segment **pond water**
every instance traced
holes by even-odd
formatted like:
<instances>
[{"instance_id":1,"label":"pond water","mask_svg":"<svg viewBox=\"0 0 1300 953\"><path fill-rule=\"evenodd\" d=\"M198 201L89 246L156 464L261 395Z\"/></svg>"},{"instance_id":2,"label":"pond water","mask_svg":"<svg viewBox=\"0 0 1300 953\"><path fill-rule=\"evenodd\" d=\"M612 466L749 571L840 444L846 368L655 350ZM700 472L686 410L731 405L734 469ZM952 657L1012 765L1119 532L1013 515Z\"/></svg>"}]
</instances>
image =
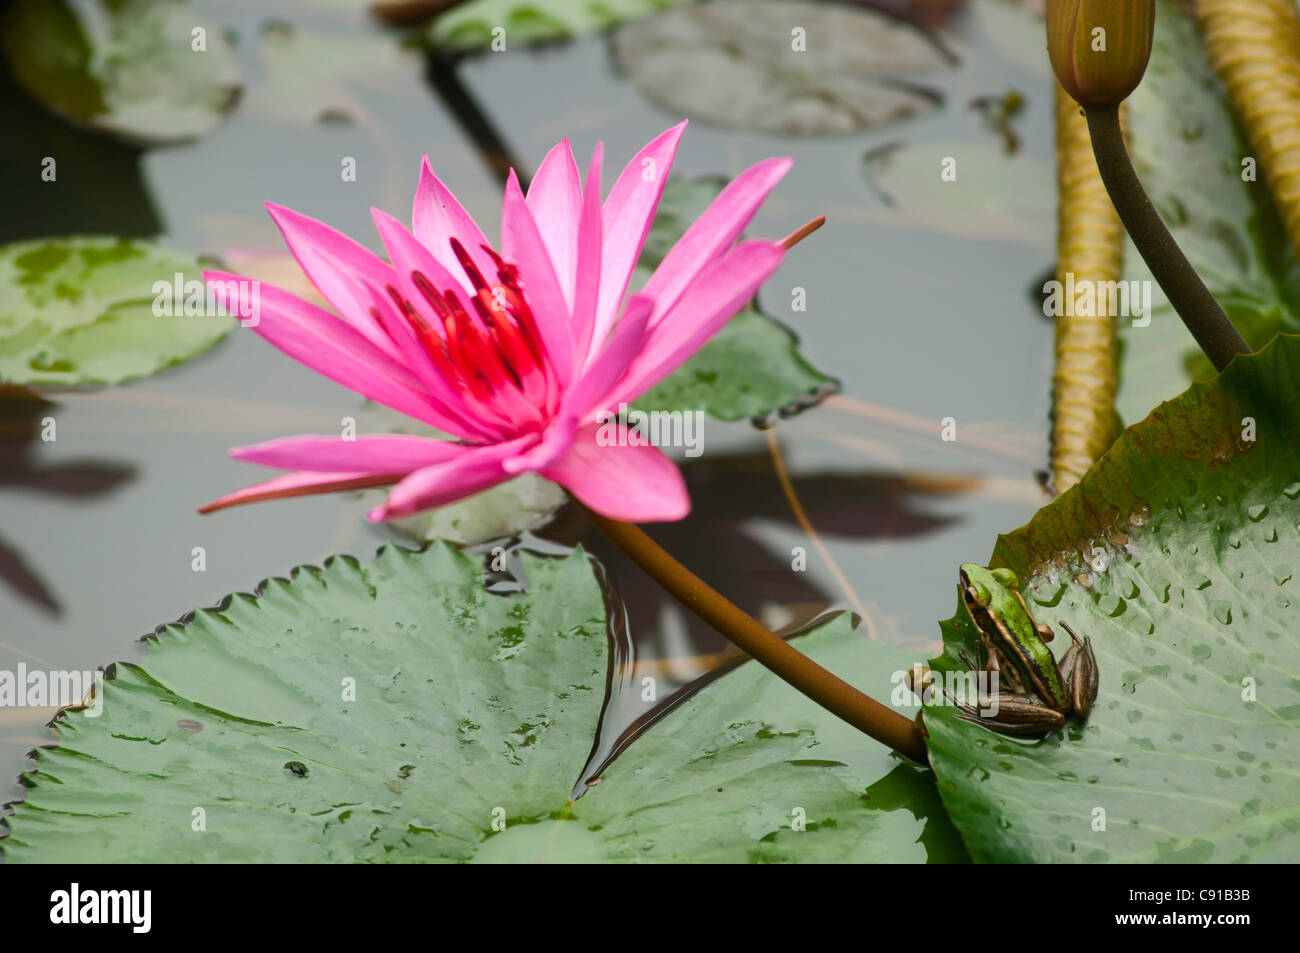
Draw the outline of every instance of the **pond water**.
<instances>
[{"instance_id":1,"label":"pond water","mask_svg":"<svg viewBox=\"0 0 1300 953\"><path fill-rule=\"evenodd\" d=\"M969 102L1017 89L1027 101L1014 123L1025 156L1046 163L1051 157L1051 101L1046 69L1031 71L1005 58L982 13L985 2L950 19L943 35L961 64L931 81L946 97L940 110L860 134L800 139L690 125L677 158L677 173L731 175L767 155L791 154L795 166L750 227L753 235L781 236L821 213L828 224L796 249L759 296L764 309L796 329L809 362L844 381L843 395L775 427L781 451L809 517L881 637L928 655L953 608L956 566L989 557L997 533L1023 524L1044 500L1034 475L1046 465L1052 325L1035 313L1028 289L1053 263L1054 207L1031 210L1021 237L981 236L975 207L944 234L889 207L865 176L863 155L889 142L912 144L907 161L934 161L934 188L978 190L978 182L939 183L942 142L1001 149ZM145 380L94 392L49 393L59 438L0 454L0 543L11 582L0 583L0 668L86 669L142 655L137 637L225 595L337 552L368 559L393 532L366 523L355 499L323 496L198 516L195 507L262 476L225 456L228 447L300 432L332 432L359 407L357 397L287 359L248 331L238 330L204 356ZM195 2L207 19L235 31L246 85L241 103L217 130L193 144L138 152L62 127L4 82L5 163L27 175L7 174L2 240L68 233L144 235L180 249L213 254L283 248L261 204L266 198L317 217L377 248L369 206L406 217L423 153L494 238L501 194L494 172L427 81L421 56L399 49L394 35L343 5L284 3L272 19L253 2ZM851 600L826 562L810 549L807 573L791 573L791 548L810 545L781 491L764 434L747 424L707 422L703 460L687 467L696 511L682 524L650 528L674 554L739 605L776 625L793 624ZM680 119L647 101L612 66L606 39L593 37L548 50L487 55L461 64L458 78L517 159L531 170L558 137L571 136L580 161L603 139L611 173L648 139ZM633 566L590 537L625 600L640 662L662 679L660 694L693 678L726 643L660 598ZM16 779L32 746L53 740L48 710L0 709L0 801L21 796ZM53 148L72 187L40 191L23 184ZM262 56L270 20L276 39L301 46L300 56L279 64ZM610 713L610 727L623 726L642 709L627 705ZM357 158L357 182L339 180L343 156ZM807 311L790 310L794 287L807 288ZM957 419L957 441L939 439L944 417ZM195 546L206 550L206 571L191 568ZM323 110L352 121L318 122Z\"/></svg>"}]
</instances>

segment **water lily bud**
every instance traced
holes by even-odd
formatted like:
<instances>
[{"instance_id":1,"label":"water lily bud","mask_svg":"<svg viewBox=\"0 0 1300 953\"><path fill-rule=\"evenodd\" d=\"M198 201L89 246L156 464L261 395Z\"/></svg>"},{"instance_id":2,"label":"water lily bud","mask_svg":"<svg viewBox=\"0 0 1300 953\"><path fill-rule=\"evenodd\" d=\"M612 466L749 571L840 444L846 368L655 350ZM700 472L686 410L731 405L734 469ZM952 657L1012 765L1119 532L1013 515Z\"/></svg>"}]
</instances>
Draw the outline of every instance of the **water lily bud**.
<instances>
[{"instance_id":1,"label":"water lily bud","mask_svg":"<svg viewBox=\"0 0 1300 953\"><path fill-rule=\"evenodd\" d=\"M1062 87L1081 105L1102 105L1117 104L1128 96L1141 81L1151 53L1155 15L1155 0L1048 0L1046 16L1049 54L1053 68Z\"/></svg>"}]
</instances>

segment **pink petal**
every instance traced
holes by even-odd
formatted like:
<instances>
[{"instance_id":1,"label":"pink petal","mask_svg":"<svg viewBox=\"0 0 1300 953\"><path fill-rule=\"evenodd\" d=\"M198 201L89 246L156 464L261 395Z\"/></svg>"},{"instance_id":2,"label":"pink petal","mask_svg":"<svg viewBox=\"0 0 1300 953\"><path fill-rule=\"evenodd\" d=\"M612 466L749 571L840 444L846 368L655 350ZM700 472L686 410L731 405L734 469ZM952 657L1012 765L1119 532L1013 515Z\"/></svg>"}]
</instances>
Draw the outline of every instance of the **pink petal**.
<instances>
[{"instance_id":1,"label":"pink petal","mask_svg":"<svg viewBox=\"0 0 1300 953\"><path fill-rule=\"evenodd\" d=\"M591 360L602 342L594 341L597 309L599 296L603 238L601 199L601 186L603 155L603 146L597 143L589 166L578 231L578 268L573 317L574 335L577 353L584 363Z\"/></svg>"},{"instance_id":2,"label":"pink petal","mask_svg":"<svg viewBox=\"0 0 1300 953\"><path fill-rule=\"evenodd\" d=\"M411 372L388 353L380 350L362 333L336 316L271 285L259 284L260 303L255 314L241 313L236 283L252 280L224 272L204 271L203 276L227 311L249 322L250 328L288 356L343 386L393 409L444 430L457 433L455 424L438 413Z\"/></svg>"},{"instance_id":3,"label":"pink petal","mask_svg":"<svg viewBox=\"0 0 1300 953\"><path fill-rule=\"evenodd\" d=\"M593 341L602 339L612 325L621 305L624 294L650 228L682 134L686 125L685 120L648 143L622 171L604 204L602 216L604 232L599 300Z\"/></svg>"},{"instance_id":4,"label":"pink petal","mask_svg":"<svg viewBox=\"0 0 1300 953\"><path fill-rule=\"evenodd\" d=\"M728 249L738 238L766 197L792 166L790 158L770 158L753 165L730 182L691 225L664 258L641 292L655 300L655 313L651 320L652 325L673 306L685 289L701 270Z\"/></svg>"},{"instance_id":5,"label":"pink petal","mask_svg":"<svg viewBox=\"0 0 1300 953\"><path fill-rule=\"evenodd\" d=\"M690 501L683 478L677 466L653 446L600 446L596 440L600 428L593 426L580 431L573 447L565 457L542 472L543 476L563 486L585 506L611 519L633 522L673 521L684 517L690 512Z\"/></svg>"},{"instance_id":6,"label":"pink petal","mask_svg":"<svg viewBox=\"0 0 1300 953\"><path fill-rule=\"evenodd\" d=\"M644 346L648 324L655 302L646 296L638 294L629 299L625 312L612 333L608 336L603 349L565 395L565 412L573 415L580 425L587 423L597 411L608 409L613 410L604 399L609 395Z\"/></svg>"},{"instance_id":7,"label":"pink petal","mask_svg":"<svg viewBox=\"0 0 1300 953\"><path fill-rule=\"evenodd\" d=\"M517 266L528 302L561 387L567 386L574 372L574 341L569 312L550 258L512 170L506 182L502 221L502 255Z\"/></svg>"},{"instance_id":8,"label":"pink petal","mask_svg":"<svg viewBox=\"0 0 1300 953\"><path fill-rule=\"evenodd\" d=\"M233 448L229 453L233 458L252 463L289 470L334 472L345 471L360 473L405 473L452 459L469 450L465 444L413 435L391 434L360 435L352 440L344 440L341 435L303 435L277 439L254 445Z\"/></svg>"},{"instance_id":9,"label":"pink petal","mask_svg":"<svg viewBox=\"0 0 1300 953\"><path fill-rule=\"evenodd\" d=\"M482 231L449 190L435 175L426 155L422 161L420 180L414 202L412 228L414 235L446 270L457 278L460 285L467 293L473 290L450 246L450 241L453 237L458 239L485 277L496 278L496 267L490 256L483 251L482 246L488 243Z\"/></svg>"},{"instance_id":10,"label":"pink petal","mask_svg":"<svg viewBox=\"0 0 1300 953\"><path fill-rule=\"evenodd\" d=\"M503 468L508 474L517 474L544 469L568 452L574 442L577 429L577 420L570 416L560 416L552 420L539 441L528 449L504 461Z\"/></svg>"},{"instance_id":11,"label":"pink petal","mask_svg":"<svg viewBox=\"0 0 1300 953\"><path fill-rule=\"evenodd\" d=\"M372 252L342 233L319 221L268 201L265 206L282 234L291 252L303 271L321 293L344 318L360 330L381 350L390 350L391 344L369 315L361 280L367 279L381 287L392 280L390 267Z\"/></svg>"},{"instance_id":12,"label":"pink petal","mask_svg":"<svg viewBox=\"0 0 1300 953\"><path fill-rule=\"evenodd\" d=\"M739 244L701 271L667 313L649 329L643 350L634 359L618 389L618 399L631 402L691 357L752 298L758 288L779 266L784 256L784 249L779 243L751 240Z\"/></svg>"},{"instance_id":13,"label":"pink petal","mask_svg":"<svg viewBox=\"0 0 1300 953\"><path fill-rule=\"evenodd\" d=\"M538 169L529 187L526 201L541 234L567 304L572 308L578 264L578 234L583 202L578 170L568 139L564 139L550 150Z\"/></svg>"},{"instance_id":14,"label":"pink petal","mask_svg":"<svg viewBox=\"0 0 1300 953\"><path fill-rule=\"evenodd\" d=\"M353 472L305 472L285 474L242 489L201 507L198 512L204 514L238 505L268 500L329 493L392 485L401 479L402 473L384 474Z\"/></svg>"},{"instance_id":15,"label":"pink petal","mask_svg":"<svg viewBox=\"0 0 1300 953\"><path fill-rule=\"evenodd\" d=\"M392 491L383 505L371 510L367 517L374 522L411 515L416 512L455 501L490 487L511 477L503 468L504 461L528 448L537 440L536 433L504 443L471 448L451 460L420 469L404 477Z\"/></svg>"}]
</instances>

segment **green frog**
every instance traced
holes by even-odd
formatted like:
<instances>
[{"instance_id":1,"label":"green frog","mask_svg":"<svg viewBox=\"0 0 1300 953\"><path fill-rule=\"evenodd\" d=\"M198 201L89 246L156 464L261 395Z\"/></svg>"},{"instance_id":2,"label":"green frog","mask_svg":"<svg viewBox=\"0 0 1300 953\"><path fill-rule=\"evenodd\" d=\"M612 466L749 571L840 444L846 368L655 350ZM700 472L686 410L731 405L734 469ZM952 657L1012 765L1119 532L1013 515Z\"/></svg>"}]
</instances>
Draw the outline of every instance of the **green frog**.
<instances>
[{"instance_id":1,"label":"green frog","mask_svg":"<svg viewBox=\"0 0 1300 953\"><path fill-rule=\"evenodd\" d=\"M968 563L960 567L959 588L962 601L979 633L982 664L975 664L962 653L961 657L972 670L997 673L1000 689L996 695L997 713L990 717L983 717L978 707L958 703L961 718L1009 735L1039 735L1061 728L1070 713L1086 718L1098 693L1098 669L1090 638L1081 640L1064 621L1060 622L1074 642L1058 665L1046 644L1054 639L1052 628L1034 619L1020 591L1018 578L1011 570L1003 568L991 570Z\"/></svg>"}]
</instances>

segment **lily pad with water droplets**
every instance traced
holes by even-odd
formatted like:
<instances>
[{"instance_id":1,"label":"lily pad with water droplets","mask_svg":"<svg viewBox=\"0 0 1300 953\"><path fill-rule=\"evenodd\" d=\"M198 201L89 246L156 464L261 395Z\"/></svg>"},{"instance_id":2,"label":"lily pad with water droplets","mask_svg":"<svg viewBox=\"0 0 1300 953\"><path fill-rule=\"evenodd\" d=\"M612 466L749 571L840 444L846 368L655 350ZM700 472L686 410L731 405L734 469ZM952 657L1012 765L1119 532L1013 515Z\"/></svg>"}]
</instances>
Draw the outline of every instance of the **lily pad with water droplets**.
<instances>
[{"instance_id":1,"label":"lily pad with water droplets","mask_svg":"<svg viewBox=\"0 0 1300 953\"><path fill-rule=\"evenodd\" d=\"M562 559L521 558L526 592L486 592L481 564L441 543L419 553L386 546L372 564L336 557L321 569L306 567L163 629L140 665L119 664L104 686L101 710L70 711L60 718L58 746L38 751L38 768L25 776L27 799L14 805L0 849L10 862L214 862L720 860L961 860L965 856L928 773L905 764L750 663L717 679L635 741L576 805L567 800L589 754L605 689L609 654L603 593L581 551ZM842 618L800 641L816 658L885 696L892 672L909 664L903 653L866 640Z\"/></svg>"},{"instance_id":2,"label":"lily pad with water droplets","mask_svg":"<svg viewBox=\"0 0 1300 953\"><path fill-rule=\"evenodd\" d=\"M197 18L189 5L179 0L88 0L82 4L60 0L14 0L2 20L3 51L16 78L32 97L67 120L143 146L194 139L215 127L237 100L242 86L236 55L224 34Z\"/></svg>"},{"instance_id":3,"label":"lily pad with water droplets","mask_svg":"<svg viewBox=\"0 0 1300 953\"><path fill-rule=\"evenodd\" d=\"M184 312L189 301L197 312L202 285L199 263L195 259L146 242L104 237L78 237L30 241L0 246L0 383L53 387L116 383L143 376L198 355L221 339L237 323L228 316ZM163 315L154 313L161 289L154 290L161 281L172 293L161 300ZM180 297L174 292L180 275Z\"/></svg>"},{"instance_id":4,"label":"lily pad with water droplets","mask_svg":"<svg viewBox=\"0 0 1300 953\"><path fill-rule=\"evenodd\" d=\"M1281 336L1256 356L1238 357L1216 381L1194 386L1127 430L1078 485L1039 512L1028 525L1000 539L991 563L1012 568L1025 585L1029 608L1069 643L1058 619L1092 639L1099 665L1101 691L1089 718L1039 740L1012 739L955 718L951 706L926 707L930 756L945 803L976 861L1293 862L1300 859L1300 748L1300 592L1295 574L1300 552L1300 336ZM973 649L973 627L960 608L943 627L947 653L932 664L936 670L961 671L956 651Z\"/></svg>"},{"instance_id":5,"label":"lily pad with water droplets","mask_svg":"<svg viewBox=\"0 0 1300 953\"><path fill-rule=\"evenodd\" d=\"M920 30L873 11L804 0L716 0L710 3L686 6L624 27L613 38L614 59L644 95L673 113L715 125L779 135L812 135L856 132L937 108L942 98L917 79L949 68L952 59Z\"/></svg>"}]
</instances>

